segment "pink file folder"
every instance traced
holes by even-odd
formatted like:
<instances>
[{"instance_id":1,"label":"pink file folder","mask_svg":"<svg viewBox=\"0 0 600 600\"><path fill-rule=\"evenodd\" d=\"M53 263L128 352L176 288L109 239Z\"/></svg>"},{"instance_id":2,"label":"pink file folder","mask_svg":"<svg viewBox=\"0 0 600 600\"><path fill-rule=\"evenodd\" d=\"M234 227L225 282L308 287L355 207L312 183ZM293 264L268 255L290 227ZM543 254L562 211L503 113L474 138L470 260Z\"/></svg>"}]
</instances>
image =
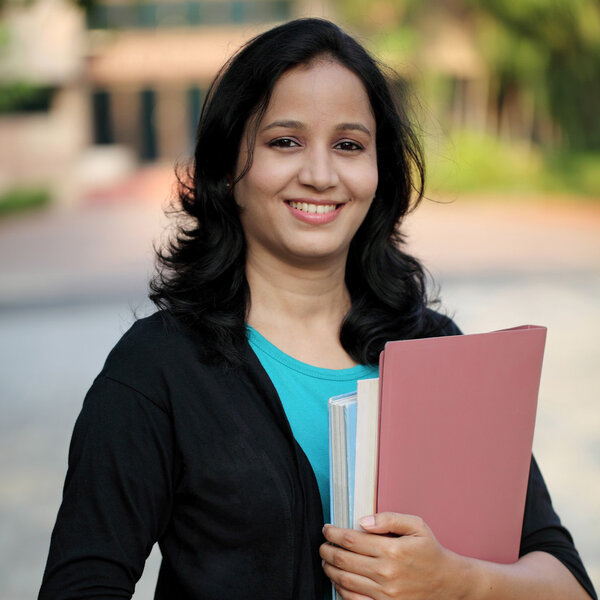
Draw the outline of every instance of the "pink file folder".
<instances>
[{"instance_id":1,"label":"pink file folder","mask_svg":"<svg viewBox=\"0 0 600 600\"><path fill-rule=\"evenodd\" d=\"M490 333L392 342L387 344L381 358L380 371L380 427L377 510L419 515L428 524L442 545L460 554L501 563L515 562L518 556L546 332L546 327L529 325Z\"/></svg>"}]
</instances>

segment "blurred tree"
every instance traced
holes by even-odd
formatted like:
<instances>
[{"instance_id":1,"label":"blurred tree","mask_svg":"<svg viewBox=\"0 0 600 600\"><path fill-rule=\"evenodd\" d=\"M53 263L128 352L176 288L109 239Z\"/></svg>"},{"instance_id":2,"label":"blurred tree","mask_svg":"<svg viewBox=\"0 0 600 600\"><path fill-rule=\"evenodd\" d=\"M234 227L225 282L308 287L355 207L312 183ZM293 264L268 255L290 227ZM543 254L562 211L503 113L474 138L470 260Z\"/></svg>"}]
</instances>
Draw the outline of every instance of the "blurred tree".
<instances>
[{"instance_id":1,"label":"blurred tree","mask_svg":"<svg viewBox=\"0 0 600 600\"><path fill-rule=\"evenodd\" d=\"M585 150L600 149L600 120L596 117L600 102L600 4L595 0L464 0L478 15L481 25L479 39L481 49L496 73L499 102L513 89L525 90L534 96L537 108L543 107L560 127L566 144L572 149ZM534 135L543 135L539 121L533 131Z\"/></svg>"},{"instance_id":2,"label":"blurred tree","mask_svg":"<svg viewBox=\"0 0 600 600\"><path fill-rule=\"evenodd\" d=\"M357 0L337 0L338 11L354 25L368 32L374 39L378 50L384 48L383 57L387 61L389 52L403 53L403 60L418 61L420 52L429 45L436 43L436 28L431 24L445 21L458 24L472 40L488 70L488 124L492 124L499 133L522 136L547 145L561 145L573 150L600 150L600 121L597 117L597 108L600 104L600 3L596 0L374 0L368 3Z\"/></svg>"}]
</instances>

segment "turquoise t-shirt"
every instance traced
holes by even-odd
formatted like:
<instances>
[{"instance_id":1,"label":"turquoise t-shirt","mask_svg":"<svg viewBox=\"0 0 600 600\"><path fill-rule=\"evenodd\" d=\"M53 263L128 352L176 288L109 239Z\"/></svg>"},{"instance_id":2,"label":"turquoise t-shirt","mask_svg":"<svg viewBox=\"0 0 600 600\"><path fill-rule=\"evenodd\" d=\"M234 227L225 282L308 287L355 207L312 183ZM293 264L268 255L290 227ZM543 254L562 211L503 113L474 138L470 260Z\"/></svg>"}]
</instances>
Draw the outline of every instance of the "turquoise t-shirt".
<instances>
[{"instance_id":1,"label":"turquoise t-shirt","mask_svg":"<svg viewBox=\"0 0 600 600\"><path fill-rule=\"evenodd\" d=\"M248 326L248 340L279 395L294 436L306 455L314 471L320 492L325 522L330 522L329 464L328 445L328 412L327 407L329 398L341 394L356 391L356 380L378 377L378 366L359 365L351 368L341 369L327 369L314 366L296 360L278 349L252 327Z\"/></svg>"}]
</instances>

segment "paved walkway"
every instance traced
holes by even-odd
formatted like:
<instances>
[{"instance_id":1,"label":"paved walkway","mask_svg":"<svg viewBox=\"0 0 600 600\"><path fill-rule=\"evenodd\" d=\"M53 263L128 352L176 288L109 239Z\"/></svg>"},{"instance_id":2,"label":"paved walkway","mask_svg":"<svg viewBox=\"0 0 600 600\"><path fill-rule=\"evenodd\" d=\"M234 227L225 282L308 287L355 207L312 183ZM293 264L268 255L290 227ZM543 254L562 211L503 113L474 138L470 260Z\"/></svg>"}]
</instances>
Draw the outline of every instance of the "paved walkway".
<instances>
[{"instance_id":1,"label":"paved walkway","mask_svg":"<svg viewBox=\"0 0 600 600\"><path fill-rule=\"evenodd\" d=\"M0 220L0 406L3 416L0 426L0 600L19 600L34 597L43 567L49 534L60 497L70 430L84 394L108 350L132 320L131 306L142 306L147 280L152 271L152 240L158 241L165 221L160 208L170 196L173 180L170 168L146 170L124 185L90 194L84 206L70 212L57 210ZM484 331L529 322L548 325L549 333L534 448L562 518L572 530L596 586L600 588L600 369L600 205L487 201L425 202L406 223L410 248L423 259L440 284L445 305L466 332ZM136 598L150 598L158 560L154 557L136 593Z\"/></svg>"}]
</instances>

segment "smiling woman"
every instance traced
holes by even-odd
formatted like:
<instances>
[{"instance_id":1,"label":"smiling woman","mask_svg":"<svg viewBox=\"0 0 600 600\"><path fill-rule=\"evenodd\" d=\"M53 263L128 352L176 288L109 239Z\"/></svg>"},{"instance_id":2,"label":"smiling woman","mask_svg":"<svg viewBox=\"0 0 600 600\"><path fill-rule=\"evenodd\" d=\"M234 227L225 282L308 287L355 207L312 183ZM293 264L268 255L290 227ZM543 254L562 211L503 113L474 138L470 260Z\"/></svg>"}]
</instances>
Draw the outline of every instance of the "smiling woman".
<instances>
[{"instance_id":1,"label":"smiling woman","mask_svg":"<svg viewBox=\"0 0 600 600\"><path fill-rule=\"evenodd\" d=\"M397 514L366 515L360 533L323 525L328 505L327 399L356 389L356 380L376 376L379 353L387 340L460 334L451 320L430 309L422 266L402 247L401 218L421 199L424 174L420 150L400 99L396 99L376 63L356 41L330 22L311 19L286 23L253 39L230 60L214 82L202 111L191 174L180 181L181 215L169 248L158 255L159 271L150 288L159 311L135 324L114 348L87 395L72 437L67 478L40 595L41 599L131 597L153 543L159 543L163 560L154 598L183 600L224 598L322 600L329 595L329 579L345 600L402 598L408 600L472 598L577 599L596 596L571 539L554 512L541 474L532 460L519 561L513 565L497 565L457 555L443 548L419 517Z\"/></svg>"},{"instance_id":2,"label":"smiling woman","mask_svg":"<svg viewBox=\"0 0 600 600\"><path fill-rule=\"evenodd\" d=\"M378 179L376 144L376 127L366 90L358 77L335 61L320 57L311 64L291 69L276 82L268 107L258 127L256 138L250 142L253 148L252 165L234 187L234 197L241 210L240 216L247 244L246 276L251 277L250 271L255 262L271 261L283 269L317 260L322 268L326 263L343 271L351 240L367 214L376 191ZM238 159L237 173L241 172L248 158L244 151Z\"/></svg>"}]
</instances>

